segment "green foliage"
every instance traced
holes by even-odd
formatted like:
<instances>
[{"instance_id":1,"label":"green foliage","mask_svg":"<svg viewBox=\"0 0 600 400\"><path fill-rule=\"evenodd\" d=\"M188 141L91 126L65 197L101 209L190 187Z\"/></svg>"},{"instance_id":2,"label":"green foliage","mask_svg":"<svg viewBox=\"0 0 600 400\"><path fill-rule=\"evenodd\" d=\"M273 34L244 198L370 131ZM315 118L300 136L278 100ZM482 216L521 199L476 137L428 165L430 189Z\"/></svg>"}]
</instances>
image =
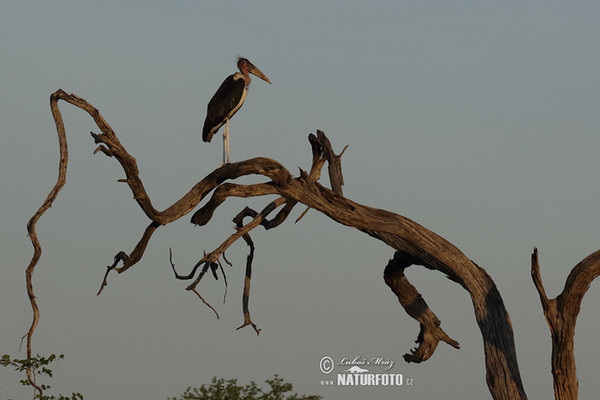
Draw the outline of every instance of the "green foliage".
<instances>
[{"instance_id":1,"label":"green foliage","mask_svg":"<svg viewBox=\"0 0 600 400\"><path fill-rule=\"evenodd\" d=\"M167 400L321 400L322 396L314 395L307 395L289 394L293 389L292 384L283 380L278 375L274 375L273 379L268 379L264 382L270 387L265 391L252 381L244 386L239 386L236 379L226 379L213 377L210 385L203 384L199 387L190 387L178 398L173 397ZM52 387L47 384L38 384L35 379L43 375L52 378L54 372L47 366L54 361L64 359L64 355L51 354L48 358L38 355L29 359L12 359L10 355L4 354L0 360L0 366L13 368L18 372L25 372L29 366L35 383L45 392ZM35 393L33 400L83 400L83 396L79 393L72 393L70 397L59 394L59 396ZM25 386L32 386L27 379L21 379L20 383Z\"/></svg>"},{"instance_id":2,"label":"green foliage","mask_svg":"<svg viewBox=\"0 0 600 400\"><path fill-rule=\"evenodd\" d=\"M247 386L241 386L237 384L237 379L226 379L213 377L210 385L203 385L199 387L190 387L178 398L173 397L167 400L319 400L323 397L316 395L303 395L293 394L288 396L286 393L291 392L293 388L292 384L283 380L276 374L273 379L264 381L269 385L270 389L267 393L260 388L252 380Z\"/></svg>"},{"instance_id":3,"label":"green foliage","mask_svg":"<svg viewBox=\"0 0 600 400\"><path fill-rule=\"evenodd\" d=\"M13 367L15 371L24 372L30 367L33 379L33 381L44 391L48 390L52 387L48 384L39 384L36 382L36 378L44 375L52 378L53 374L51 369L46 366L58 359L64 359L64 355L60 355L52 354L48 357L44 357L37 354L35 357L23 359L16 358L12 359L10 355L4 354L0 360L0 365L4 367ZM83 396L79 393L73 393L70 397L59 394L59 397L52 395L41 394L35 391L34 400L82 400ZM23 379L19 382L24 386L31 386L31 385L28 379Z\"/></svg>"}]
</instances>

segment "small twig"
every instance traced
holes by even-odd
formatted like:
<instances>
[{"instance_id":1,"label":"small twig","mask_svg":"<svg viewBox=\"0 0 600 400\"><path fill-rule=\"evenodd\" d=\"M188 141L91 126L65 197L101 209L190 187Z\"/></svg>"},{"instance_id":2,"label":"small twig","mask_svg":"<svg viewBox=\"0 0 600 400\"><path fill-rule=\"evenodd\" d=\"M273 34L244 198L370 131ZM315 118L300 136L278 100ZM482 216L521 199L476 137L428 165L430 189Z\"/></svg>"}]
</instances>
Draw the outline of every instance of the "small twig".
<instances>
[{"instance_id":1,"label":"small twig","mask_svg":"<svg viewBox=\"0 0 600 400\"><path fill-rule=\"evenodd\" d=\"M97 294L98 296L107 285L107 278L109 273L113 270L115 270L120 273L125 271L140 260L144 253L150 239L155 231L160 225L159 223L152 221L145 230L141 238L133 250L129 255L122 250L115 255L113 265L108 266L99 290ZM120 267L116 267L121 260L124 264Z\"/></svg>"},{"instance_id":2,"label":"small twig","mask_svg":"<svg viewBox=\"0 0 600 400\"><path fill-rule=\"evenodd\" d=\"M169 261L177 279L191 279L196 272L196 269L203 263L199 263L194 266L194 268L190 274L186 276L179 275L175 269L175 265L173 262L173 251L169 246ZM187 290L190 290L195 293L200 299L205 304L214 312L217 317L217 319L221 319L218 312L201 296L196 289L196 285L188 287ZM208 269L211 264L210 262L205 262L199 277L197 281L199 282L202 278Z\"/></svg>"},{"instance_id":3,"label":"small twig","mask_svg":"<svg viewBox=\"0 0 600 400\"><path fill-rule=\"evenodd\" d=\"M223 267L221 263L219 263L219 266L223 275L224 281L225 290L224 291L223 303L225 303L227 292L228 286L227 277ZM223 258L225 258L224 256Z\"/></svg>"},{"instance_id":4,"label":"small twig","mask_svg":"<svg viewBox=\"0 0 600 400\"><path fill-rule=\"evenodd\" d=\"M213 251L203 256L196 264L189 275L184 276L178 275L174 268L173 269L177 279L187 280L192 279L200 265L205 264L205 265L199 277L187 288L194 288L198 283L210 265L216 262L232 244L245 234L260 225L263 220L264 215L266 215L274 209L278 207L286 201L285 197L280 197L269 204L261 214L254 213L254 220L243 226L240 225L236 231L218 247ZM234 220L235 223L240 215L240 214Z\"/></svg>"},{"instance_id":5,"label":"small twig","mask_svg":"<svg viewBox=\"0 0 600 400\"><path fill-rule=\"evenodd\" d=\"M305 211L295 220L295 223L297 223L307 214L310 209L310 207L307 207Z\"/></svg>"},{"instance_id":6,"label":"small twig","mask_svg":"<svg viewBox=\"0 0 600 400\"><path fill-rule=\"evenodd\" d=\"M203 303L211 309L215 314L218 320L220 317L216 310L207 302L204 299L198 292L196 289L192 289L193 292L201 299Z\"/></svg>"},{"instance_id":7,"label":"small twig","mask_svg":"<svg viewBox=\"0 0 600 400\"><path fill-rule=\"evenodd\" d=\"M129 257L125 252L121 251L115 255L113 264L107 267L101 286L98 292L97 291L97 295L100 295L103 290L107 285L107 278L109 274L112 270L116 269L117 264L121 261L126 262L129 258Z\"/></svg>"},{"instance_id":8,"label":"small twig","mask_svg":"<svg viewBox=\"0 0 600 400\"><path fill-rule=\"evenodd\" d=\"M203 258L195 264L190 274L186 275L182 275L178 274L175 268L172 258L172 250L173 249L169 248L170 258L170 263L173 271L175 275L176 279L183 280L188 280L192 279L195 274L197 269L201 266L204 265L202 270L199 276L195 282L186 289L190 290L194 288L206 272L210 266L210 262L207 260L209 255L205 253Z\"/></svg>"},{"instance_id":9,"label":"small twig","mask_svg":"<svg viewBox=\"0 0 600 400\"><path fill-rule=\"evenodd\" d=\"M231 267L234 265L226 258L225 251L223 251L222 256L222 257L227 264Z\"/></svg>"}]
</instances>

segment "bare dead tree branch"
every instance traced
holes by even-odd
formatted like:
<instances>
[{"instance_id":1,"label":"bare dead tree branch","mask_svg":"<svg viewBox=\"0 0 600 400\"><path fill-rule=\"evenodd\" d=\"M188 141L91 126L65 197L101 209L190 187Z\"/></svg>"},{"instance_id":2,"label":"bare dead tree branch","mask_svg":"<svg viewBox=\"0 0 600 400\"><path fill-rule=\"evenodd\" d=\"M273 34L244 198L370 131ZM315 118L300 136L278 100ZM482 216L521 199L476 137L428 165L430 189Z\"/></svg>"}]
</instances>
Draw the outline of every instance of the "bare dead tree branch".
<instances>
[{"instance_id":1,"label":"bare dead tree branch","mask_svg":"<svg viewBox=\"0 0 600 400\"><path fill-rule=\"evenodd\" d=\"M574 355L574 340L576 320L580 310L582 300L592 281L600 275L600 250L592 253L573 268L566 281L563 291L555 299L548 299L541 280L537 247L535 247L531 257L531 272L533 281L539 295L545 317L552 335L552 354L551 361L555 395L555 399L571 399L576 400L578 396L578 383L576 373L576 367Z\"/></svg>"},{"instance_id":2,"label":"bare dead tree branch","mask_svg":"<svg viewBox=\"0 0 600 400\"><path fill-rule=\"evenodd\" d=\"M299 202L324 214L344 225L356 228L384 242L428 268L439 270L468 290L472 298L476 317L484 338L488 385L496 398L525 398L517 363L511 327L501 298L490 277L449 242L411 220L390 212L361 205L343 197L341 187L343 180L339 155L336 156L329 141L322 132L309 136L313 157L310 173L300 170L300 175L294 178L278 161L260 157L225 165L209 174L180 199L161 212L154 208L140 178L135 160L123 147L110 127L95 108L83 99L60 90L52 96L52 105L59 135L65 129L57 122L60 115L57 105L58 100L64 100L88 112L102 133L92 135L102 153L118 160L125 172L127 183L140 207L152 222L136 249L129 257L119 252L116 259L123 262L120 273L138 262L149 237L156 227L175 221L190 212L207 194L216 189L208 203L192 216L192 222L202 225L209 221L215 209L230 196L252 197L276 194L280 196L278 207L286 202L290 205L275 221L282 223L295 203ZM187 289L194 290L207 268L211 268L230 245L262 223L265 211L240 228L218 248L207 254L197 263L192 272L203 265L202 272ZM457 343L442 333L438 321L431 316L421 319L421 350L414 353L410 360L416 362L430 357L435 347L428 338L429 332L436 332L437 337L457 347ZM261 175L270 180L266 183L245 186L226 184L227 181L251 174ZM324 162L329 162L329 177L333 190L328 189L318 183ZM396 273L388 273L387 280L393 289ZM108 271L118 268L113 264Z\"/></svg>"},{"instance_id":3,"label":"bare dead tree branch","mask_svg":"<svg viewBox=\"0 0 600 400\"><path fill-rule=\"evenodd\" d=\"M33 292L32 275L42 250L35 234L35 223L53 201L63 185L67 161L66 138L58 101L63 100L84 110L91 116L102 133L91 135L98 146L95 152L118 159L127 177L119 181L127 183L141 209L151 221L131 254L118 251L112 265L108 267L99 294L106 285L108 275L112 270L122 273L140 261L151 236L158 227L175 221L193 210L212 192L210 199L191 217L191 222L200 226L206 225L214 215L214 211L230 197L278 196L260 212L245 207L234 219L236 231L213 251L204 254L187 275L181 275L176 271L171 255L170 262L176 279L194 280L186 289L193 292L218 315L215 309L205 301L196 287L209 269L218 280L217 270L221 270L225 278L220 259L226 260L225 251L241 237L249 247L242 300L244 323L240 328L251 325L258 335L259 330L250 317L249 300L254 244L250 236L251 231L259 226L269 229L277 227L287 219L296 204L301 203L309 209L314 209L339 223L359 230L385 243L397 251L384 270L384 279L408 314L421 324L417 339L418 347L403 357L408 362L423 362L432 356L440 341L459 349L459 343L445 333L437 316L432 312L419 292L407 279L403 271L415 264L441 272L468 291L472 301L475 316L483 338L488 389L495 399L526 399L518 367L512 327L501 296L490 276L452 244L432 231L401 215L356 203L343 196L341 158L344 151L336 155L328 138L320 131L309 136L313 162L308 172L301 169L295 177L277 161L261 157L224 165L208 174L192 187L189 192L162 211L154 208L140 178L135 159L125 150L112 129L95 108L82 98L59 90L51 96L51 108L58 132L61 154L57 183L42 206L29 222L28 228L34 247L34 255L27 271L27 287L34 314L34 320L28 334L28 356L31 350L31 339L40 315ZM577 392L570 379L575 376L574 362L561 352L572 354L572 338L570 330L565 333L562 325L574 326L581 299L590 283L600 272L599 255L590 256L574 268L561 295L553 300L548 300L542 286L536 250L532 259L532 275L554 338L561 351L555 366L553 346L553 367L556 371L555 388L562 376L568 376L568 383L563 383L565 396ZM265 182L247 185L228 182L247 175L258 175L266 178ZM331 189L320 184L321 169L327 163ZM564 319L560 324L555 322L555 314ZM278 208L275 218L267 219ZM252 219L244 225L246 217Z\"/></svg>"},{"instance_id":4,"label":"bare dead tree branch","mask_svg":"<svg viewBox=\"0 0 600 400\"><path fill-rule=\"evenodd\" d=\"M419 344L418 348L403 356L406 361L419 363L428 359L432 356L440 340L444 341L455 348L460 348L459 344L448 336L440 327L441 323L435 315L429 308L420 294L412 284L408 280L404 274L404 270L414 264L419 264L420 262L409 254L397 251L386 267L384 273L384 280L396 295L400 303L411 317L420 322L421 329L416 342Z\"/></svg>"},{"instance_id":5,"label":"bare dead tree branch","mask_svg":"<svg viewBox=\"0 0 600 400\"><path fill-rule=\"evenodd\" d=\"M60 94L57 92L52 94L50 100L51 110L57 129L58 134L60 155L57 181L40 208L35 213L28 222L27 227L28 234L34 248L34 252L31 260L26 270L26 282L27 292L33 312L33 319L29 329L26 335L27 339L27 357L29 361L32 356L32 338L39 321L39 309L33 287L33 274L42 253L42 249L36 233L36 224L40 218L53 203L66 181L66 175L68 159L68 150L63 120L57 104ZM35 382L31 367L27 366L26 373L29 382L38 393L41 398L43 394L42 389Z\"/></svg>"},{"instance_id":6,"label":"bare dead tree branch","mask_svg":"<svg viewBox=\"0 0 600 400\"><path fill-rule=\"evenodd\" d=\"M152 221L147 228L146 228L142 237L130 255L129 255L122 251L119 252L115 255L113 265L107 266L107 270L97 295L99 295L107 285L107 279L108 275L112 270L116 270L118 273L122 273L138 262L142 256L152 235L161 224ZM120 261L124 264L119 269L117 266Z\"/></svg>"},{"instance_id":7,"label":"bare dead tree branch","mask_svg":"<svg viewBox=\"0 0 600 400\"><path fill-rule=\"evenodd\" d=\"M236 329L238 330L246 326L251 325L258 336L260 332L255 323L251 319L249 308L249 298L251 281L252 269L252 264L254 256L254 251L255 249L254 244L248 232L242 236L244 240L245 240L249 247L249 253L247 257L246 269L245 274L244 287L242 300L242 304L244 319L244 323Z\"/></svg>"}]
</instances>

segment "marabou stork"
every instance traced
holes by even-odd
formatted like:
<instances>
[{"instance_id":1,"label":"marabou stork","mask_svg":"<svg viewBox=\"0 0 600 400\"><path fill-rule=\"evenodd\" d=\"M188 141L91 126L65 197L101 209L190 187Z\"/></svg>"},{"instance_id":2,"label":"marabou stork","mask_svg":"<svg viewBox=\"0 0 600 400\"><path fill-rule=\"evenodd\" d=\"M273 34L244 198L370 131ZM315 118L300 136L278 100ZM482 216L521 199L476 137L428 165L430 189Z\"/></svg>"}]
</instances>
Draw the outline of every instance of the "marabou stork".
<instances>
[{"instance_id":1,"label":"marabou stork","mask_svg":"<svg viewBox=\"0 0 600 400\"><path fill-rule=\"evenodd\" d=\"M237 63L239 71L227 77L218 89L210 101L207 108L207 114L203 129L203 142L210 142L213 136L224 123L225 125L225 130L223 134L223 164L229 163L229 135L228 131L229 121L233 116L242 106L246 97L249 85L251 80L250 73L258 77L271 84L271 82L265 75L246 58L239 57Z\"/></svg>"}]
</instances>

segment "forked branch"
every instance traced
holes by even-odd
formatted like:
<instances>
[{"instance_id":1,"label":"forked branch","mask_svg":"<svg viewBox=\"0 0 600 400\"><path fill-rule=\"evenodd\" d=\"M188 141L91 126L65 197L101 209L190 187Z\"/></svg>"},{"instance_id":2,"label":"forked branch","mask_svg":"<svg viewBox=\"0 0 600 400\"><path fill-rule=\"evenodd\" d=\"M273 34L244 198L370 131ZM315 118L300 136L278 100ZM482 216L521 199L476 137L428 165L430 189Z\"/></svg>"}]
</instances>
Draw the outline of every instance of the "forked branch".
<instances>
[{"instance_id":1,"label":"forked branch","mask_svg":"<svg viewBox=\"0 0 600 400\"><path fill-rule=\"evenodd\" d=\"M533 281L539 295L545 317L551 333L552 341L552 352L551 361L555 395L556 399L569 399L576 400L578 396L578 383L576 373L576 367L574 355L574 339L576 322L583 298L593 280L600 275L600 250L592 253L573 268L566 281L563 291L554 299L548 299L542 283L539 264L538 251L535 247L531 257L531 272Z\"/></svg>"},{"instance_id":2,"label":"forked branch","mask_svg":"<svg viewBox=\"0 0 600 400\"><path fill-rule=\"evenodd\" d=\"M60 90L51 96L51 107L56 124L61 148L61 158L58 183L28 225L34 248L34 256L27 270L28 291L34 314L34 320L28 334L28 354L30 354L31 338L39 316L31 282L32 275L41 251L35 232L35 223L54 200L64 182L67 158L65 133L58 105L60 99L87 111L102 133L92 135L99 153L116 158L125 172L125 179L137 203L150 221L141 239L131 253L117 252L114 263L107 268L107 276L112 270L122 273L140 261L150 238L157 228L177 220L194 210L204 198L212 193L211 197L191 218L192 223L202 226L210 221L216 209L230 197L253 197L271 195L277 196L260 213L247 208L236 216L236 231L213 251L203 255L188 275L180 275L172 264L176 278L194 280L187 288L200 296L196 287L207 271L216 274L225 251L241 237L249 246L242 303L244 315L244 326L251 325L258 334L259 330L251 320L248 305L254 248L250 233L259 226L269 229L276 227L285 221L296 204L300 203L325 215L339 223L359 230L387 244L397 252L384 270L384 278L408 314L420 323L417 349L404 356L407 362L421 362L431 358L440 340L458 349L458 342L448 336L441 327L441 323L414 286L407 279L403 271L413 265L421 265L429 269L440 271L467 290L471 298L476 319L484 341L486 376L489 389L495 399L526 399L519 372L511 324L501 297L491 277L453 245L438 235L404 216L356 203L343 196L342 185L341 153L336 155L324 132L309 136L313 160L307 172L301 169L298 176L294 176L279 162L268 158L260 157L225 165L214 170L195 184L189 192L162 211L154 208L140 178L135 159L125 150L112 129L95 108L83 99ZM576 314L579 302L565 299L579 298L573 294L586 284L581 271L568 280L563 297L556 298L557 310L559 302L566 302L561 307L574 307L571 312ZM266 178L263 183L243 185L228 182L247 175L258 175ZM321 169L327 163L331 189L320 184ZM278 213L271 219L266 218L278 208ZM106 287L106 275L100 290ZM244 218L251 218L249 222L243 224ZM535 287L541 288L541 278ZM540 297L545 299L545 294L540 290ZM542 300L551 305L554 300ZM598 276L596 271L589 276Z\"/></svg>"}]
</instances>

